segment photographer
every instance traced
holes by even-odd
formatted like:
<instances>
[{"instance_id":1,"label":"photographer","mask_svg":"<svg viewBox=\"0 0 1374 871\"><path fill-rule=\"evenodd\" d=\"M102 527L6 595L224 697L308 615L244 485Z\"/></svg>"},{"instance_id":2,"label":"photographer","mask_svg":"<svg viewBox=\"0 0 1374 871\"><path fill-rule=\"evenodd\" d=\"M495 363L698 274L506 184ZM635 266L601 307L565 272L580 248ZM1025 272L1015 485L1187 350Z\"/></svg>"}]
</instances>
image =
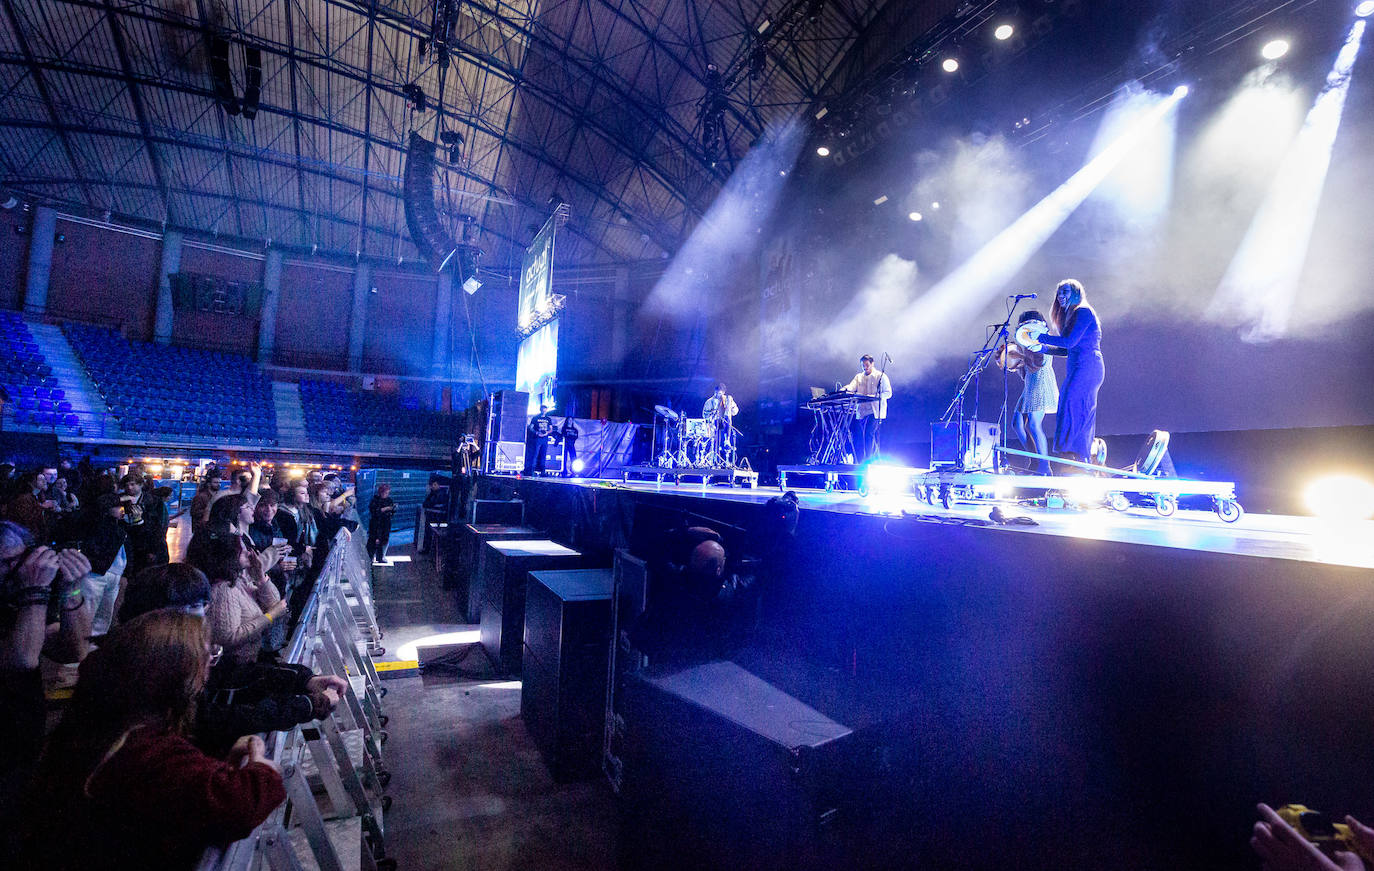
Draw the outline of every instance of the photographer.
<instances>
[{"instance_id":1,"label":"photographer","mask_svg":"<svg viewBox=\"0 0 1374 871\"><path fill-rule=\"evenodd\" d=\"M12 522L0 522L0 713L0 812L10 819L10 800L40 750L45 724L45 704L39 665L42 654L61 662L79 662L88 651L92 609L81 594L80 582L90 571L89 563L77 550L56 551L36 544L28 531Z\"/></svg>"}]
</instances>

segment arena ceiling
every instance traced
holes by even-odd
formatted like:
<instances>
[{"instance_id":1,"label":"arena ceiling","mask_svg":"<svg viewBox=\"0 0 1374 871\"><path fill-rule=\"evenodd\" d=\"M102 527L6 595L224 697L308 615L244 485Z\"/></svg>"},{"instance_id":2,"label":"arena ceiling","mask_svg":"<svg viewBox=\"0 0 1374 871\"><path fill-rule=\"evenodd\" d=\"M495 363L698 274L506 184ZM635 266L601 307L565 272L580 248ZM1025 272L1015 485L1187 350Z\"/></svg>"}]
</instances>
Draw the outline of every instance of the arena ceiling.
<instances>
[{"instance_id":1,"label":"arena ceiling","mask_svg":"<svg viewBox=\"0 0 1374 871\"><path fill-rule=\"evenodd\" d=\"M572 215L558 253L564 263L624 262L660 258L676 251L738 160L769 126L812 111L961 5L950 0L436 0L405 0L0 0L0 185L33 200L100 215L300 248L412 260L418 256L406 230L401 187L406 144L412 129L434 141L444 129L463 137L456 163L441 145L437 198L442 215L469 215L487 266L509 267L547 215L554 195L570 203ZM249 53L261 55L261 89L255 117L229 113L216 98L210 45L226 41L233 93L244 97ZM719 145L704 144L702 99L718 94ZM427 111L416 111L411 84L423 90ZM447 5L441 50L432 37ZM707 64L717 66L723 79L716 85Z\"/></svg>"}]
</instances>

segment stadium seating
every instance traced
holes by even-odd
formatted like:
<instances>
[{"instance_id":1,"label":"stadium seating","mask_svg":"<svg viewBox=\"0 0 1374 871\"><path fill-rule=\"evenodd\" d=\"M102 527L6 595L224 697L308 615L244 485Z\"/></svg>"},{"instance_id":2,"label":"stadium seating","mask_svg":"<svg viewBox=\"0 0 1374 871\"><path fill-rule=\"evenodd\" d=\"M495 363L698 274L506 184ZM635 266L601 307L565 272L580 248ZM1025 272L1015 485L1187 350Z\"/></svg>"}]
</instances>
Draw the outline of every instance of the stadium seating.
<instances>
[{"instance_id":1,"label":"stadium seating","mask_svg":"<svg viewBox=\"0 0 1374 871\"><path fill-rule=\"evenodd\" d=\"M20 315L16 312L0 311L0 385L10 397L13 408L15 424L21 426L55 427L62 426L73 428L78 426L79 420L53 374L32 334Z\"/></svg>"},{"instance_id":2,"label":"stadium seating","mask_svg":"<svg viewBox=\"0 0 1374 871\"><path fill-rule=\"evenodd\" d=\"M248 357L210 351L129 341L110 329L67 323L62 330L123 431L167 438L197 438L235 444L268 446L277 444L277 425L270 378Z\"/></svg>"},{"instance_id":3,"label":"stadium seating","mask_svg":"<svg viewBox=\"0 0 1374 871\"><path fill-rule=\"evenodd\" d=\"M307 434L313 440L355 445L360 437L378 437L448 441L451 437L452 417L420 409L418 403L397 398L393 395L356 391L337 383L301 380L300 391Z\"/></svg>"}]
</instances>

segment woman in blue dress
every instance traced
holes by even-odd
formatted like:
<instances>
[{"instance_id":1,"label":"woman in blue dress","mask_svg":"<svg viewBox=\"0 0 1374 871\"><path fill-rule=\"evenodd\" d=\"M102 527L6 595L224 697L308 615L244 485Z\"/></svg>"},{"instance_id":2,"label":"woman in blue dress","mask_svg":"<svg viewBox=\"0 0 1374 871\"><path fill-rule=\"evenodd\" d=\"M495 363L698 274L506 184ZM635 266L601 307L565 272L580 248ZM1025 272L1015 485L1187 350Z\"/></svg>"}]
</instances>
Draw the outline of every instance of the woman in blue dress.
<instances>
[{"instance_id":1,"label":"woman in blue dress","mask_svg":"<svg viewBox=\"0 0 1374 871\"><path fill-rule=\"evenodd\" d=\"M1011 415L1011 425L1024 450L1044 455L1048 454L1048 443L1043 427L1044 415L1056 412L1059 400L1059 392L1054 371L1042 349L1038 347L1034 350L1014 342L999 350L999 359L1008 371L1020 373L1024 381L1023 391ZM1018 328L1028 323L1039 323L1044 330L1045 317L1034 309L1021 313L1018 322ZM1049 463L1038 459L1034 467L1037 472L1049 474Z\"/></svg>"},{"instance_id":2,"label":"woman in blue dress","mask_svg":"<svg viewBox=\"0 0 1374 871\"><path fill-rule=\"evenodd\" d=\"M1061 388L1056 414L1055 453L1066 458L1086 462L1095 435L1098 392L1105 378L1105 368L1101 351L1101 327L1098 317L1086 300L1082 284L1075 280L1065 280L1058 284L1050 321L1058 335L1045 334L1039 337L1046 353L1067 358L1066 378Z\"/></svg>"}]
</instances>

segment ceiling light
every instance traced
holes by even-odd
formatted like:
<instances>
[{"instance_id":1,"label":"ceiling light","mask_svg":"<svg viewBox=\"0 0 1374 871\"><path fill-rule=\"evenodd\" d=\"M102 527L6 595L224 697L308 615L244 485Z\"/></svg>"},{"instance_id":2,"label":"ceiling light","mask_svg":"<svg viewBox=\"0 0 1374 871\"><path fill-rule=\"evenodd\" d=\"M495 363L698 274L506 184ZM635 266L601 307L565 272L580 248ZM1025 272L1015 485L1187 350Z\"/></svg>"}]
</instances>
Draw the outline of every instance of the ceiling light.
<instances>
[{"instance_id":1,"label":"ceiling light","mask_svg":"<svg viewBox=\"0 0 1374 871\"><path fill-rule=\"evenodd\" d=\"M995 38L1000 41L1004 41L1010 38L1014 33L1014 28L1012 24L1004 23L996 28L994 32Z\"/></svg>"},{"instance_id":2,"label":"ceiling light","mask_svg":"<svg viewBox=\"0 0 1374 871\"><path fill-rule=\"evenodd\" d=\"M1261 49L1261 56L1266 60L1276 60L1286 55L1290 48L1290 44L1287 40L1281 39L1277 39L1267 42Z\"/></svg>"},{"instance_id":3,"label":"ceiling light","mask_svg":"<svg viewBox=\"0 0 1374 871\"><path fill-rule=\"evenodd\" d=\"M829 157L831 153L830 149L826 146L822 145L822 146L817 147L816 152L817 155L822 158Z\"/></svg>"},{"instance_id":4,"label":"ceiling light","mask_svg":"<svg viewBox=\"0 0 1374 871\"><path fill-rule=\"evenodd\" d=\"M908 214L909 220L913 222L919 222L923 220L923 216L920 212L914 211Z\"/></svg>"},{"instance_id":5,"label":"ceiling light","mask_svg":"<svg viewBox=\"0 0 1374 871\"><path fill-rule=\"evenodd\" d=\"M944 59L942 65L942 69L948 73L953 73L957 71L960 65L958 59L951 57Z\"/></svg>"},{"instance_id":6,"label":"ceiling light","mask_svg":"<svg viewBox=\"0 0 1374 871\"><path fill-rule=\"evenodd\" d=\"M1374 0L1364 0L1364 2L1359 3L1355 10L1356 16L1364 18L1374 15Z\"/></svg>"},{"instance_id":7,"label":"ceiling light","mask_svg":"<svg viewBox=\"0 0 1374 871\"><path fill-rule=\"evenodd\" d=\"M887 202L888 198L886 195L881 195L873 201L875 206L881 205L886 202Z\"/></svg>"}]
</instances>

